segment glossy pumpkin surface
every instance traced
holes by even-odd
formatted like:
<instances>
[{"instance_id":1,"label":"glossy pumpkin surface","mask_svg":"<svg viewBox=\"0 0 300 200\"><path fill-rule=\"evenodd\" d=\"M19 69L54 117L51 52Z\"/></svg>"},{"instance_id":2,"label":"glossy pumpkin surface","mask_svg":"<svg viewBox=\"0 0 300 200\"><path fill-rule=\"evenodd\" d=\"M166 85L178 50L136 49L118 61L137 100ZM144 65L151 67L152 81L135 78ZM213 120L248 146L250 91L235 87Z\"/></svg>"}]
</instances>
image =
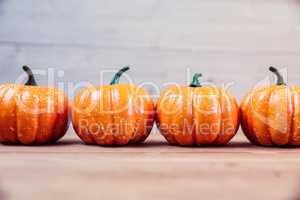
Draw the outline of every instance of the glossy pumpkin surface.
<instances>
[{"instance_id":1,"label":"glossy pumpkin surface","mask_svg":"<svg viewBox=\"0 0 300 200\"><path fill-rule=\"evenodd\" d=\"M234 97L223 88L219 88L210 86L201 86L198 80L199 74L195 74L193 82L189 87L183 86L172 86L163 91L158 99L157 108L157 123L161 132L170 144L179 145L222 145L228 143L238 130L239 124L239 111L237 103Z\"/></svg>"},{"instance_id":2,"label":"glossy pumpkin surface","mask_svg":"<svg viewBox=\"0 0 300 200\"><path fill-rule=\"evenodd\" d=\"M285 84L282 77L276 69L270 66L270 71L274 72L277 77L277 84L269 86L257 88L249 92L244 98L241 103L241 123L243 131L249 140L254 144L267 146L276 145L282 146L285 145L300 145L300 87L296 86L292 86L290 87Z\"/></svg>"},{"instance_id":3,"label":"glossy pumpkin surface","mask_svg":"<svg viewBox=\"0 0 300 200\"><path fill-rule=\"evenodd\" d=\"M61 138L65 133L68 127L68 102L67 98L63 92L55 88L37 86L34 84L30 84L34 81L31 70L25 66L24 70L29 73L29 80L26 85L8 84L0 85L0 142L10 144L23 144L28 145L49 143L54 142Z\"/></svg>"},{"instance_id":4,"label":"glossy pumpkin surface","mask_svg":"<svg viewBox=\"0 0 300 200\"><path fill-rule=\"evenodd\" d=\"M77 93L74 99L72 107L72 116L73 126L78 136L87 144L112 145L121 145L141 143L143 141L147 138L152 128L155 114L154 103L152 98L143 88L128 84L119 84L118 82L121 74L130 68L125 67L119 71L113 79L110 85L99 86L97 87L91 86L83 89Z\"/></svg>"}]
</instances>

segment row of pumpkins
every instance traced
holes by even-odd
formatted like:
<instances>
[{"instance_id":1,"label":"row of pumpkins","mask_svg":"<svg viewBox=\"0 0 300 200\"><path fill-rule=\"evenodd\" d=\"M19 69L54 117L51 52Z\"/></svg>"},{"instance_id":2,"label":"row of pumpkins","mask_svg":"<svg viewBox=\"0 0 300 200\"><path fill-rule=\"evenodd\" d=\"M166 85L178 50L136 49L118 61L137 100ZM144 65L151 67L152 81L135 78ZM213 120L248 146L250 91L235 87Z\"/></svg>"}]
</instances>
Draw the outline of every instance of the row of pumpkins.
<instances>
[{"instance_id":1,"label":"row of pumpkins","mask_svg":"<svg viewBox=\"0 0 300 200\"><path fill-rule=\"evenodd\" d=\"M122 68L113 78L110 85L98 86L90 86L79 91L76 95L71 106L68 106L68 99L62 91L56 88L38 86L29 67L23 65L23 69L28 75L28 80L25 85L11 84L0 85L0 142L6 144L21 144L28 145L53 143L60 139L67 131L69 123L68 113L70 107L73 127L78 136L87 144L112 145L124 145L141 143L149 136L155 120L160 131L169 143L175 145L223 145L228 143L236 133L241 122L243 131L247 137L253 144L267 146L300 145L300 87L288 87L277 69L273 67L268 68L277 76L277 83L273 85L255 89L249 92L238 107L236 99L226 89L209 86L202 86L199 80L202 74L195 74L190 86L172 86L164 90L161 94L156 105L151 97L143 88L128 84L119 84L119 80L122 74L127 71L129 67Z\"/></svg>"}]
</instances>

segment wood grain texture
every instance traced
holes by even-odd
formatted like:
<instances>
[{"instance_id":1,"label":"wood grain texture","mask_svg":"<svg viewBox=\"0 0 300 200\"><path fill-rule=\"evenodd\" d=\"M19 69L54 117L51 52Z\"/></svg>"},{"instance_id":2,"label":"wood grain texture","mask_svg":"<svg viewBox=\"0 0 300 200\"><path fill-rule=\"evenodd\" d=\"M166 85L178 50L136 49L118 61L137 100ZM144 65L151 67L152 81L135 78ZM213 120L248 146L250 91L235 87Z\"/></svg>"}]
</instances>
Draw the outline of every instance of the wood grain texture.
<instances>
[{"instance_id":1,"label":"wood grain texture","mask_svg":"<svg viewBox=\"0 0 300 200\"><path fill-rule=\"evenodd\" d=\"M202 148L186 148L167 145L165 141L159 134L154 132L144 145L115 148L83 145L71 130L68 135L56 145L33 147L9 146L0 145L0 192L1 200L18 199L50 199L54 198L75 199L89 198L94 199L104 198L109 199L180 199L184 198L195 199L203 198L212 199L298 199L300 195L298 190L299 186L300 169L299 148L271 148L256 147L248 143L242 135L238 135L228 146L213 148L208 147Z\"/></svg>"},{"instance_id":2,"label":"wood grain texture","mask_svg":"<svg viewBox=\"0 0 300 200\"><path fill-rule=\"evenodd\" d=\"M231 89L239 98L258 81L265 77L266 67L273 65L280 67L288 67L290 83L298 83L300 45L300 0L256 0L236 1L232 0L224 1L198 1L194 0L182 1L166 0L162 1L152 0L141 1L131 0L125 2L116 0L108 1L104 0L98 1L94 0L82 1L77 0L63 1L59 0L47 1L29 0L25 2L14 0L0 0L0 64L1 82L15 81L20 73L19 66L26 63L37 69L43 69L50 67L64 71L63 81L73 81L88 80L94 83L102 81L99 70L116 68L128 64L135 66L131 73L135 82L152 81L161 87L165 82L174 81L183 84L190 81L186 77L186 68L190 69L191 73L201 71L205 76L204 80L210 80L218 84L232 82L237 82ZM44 83L45 77L38 77L39 82Z\"/></svg>"}]
</instances>

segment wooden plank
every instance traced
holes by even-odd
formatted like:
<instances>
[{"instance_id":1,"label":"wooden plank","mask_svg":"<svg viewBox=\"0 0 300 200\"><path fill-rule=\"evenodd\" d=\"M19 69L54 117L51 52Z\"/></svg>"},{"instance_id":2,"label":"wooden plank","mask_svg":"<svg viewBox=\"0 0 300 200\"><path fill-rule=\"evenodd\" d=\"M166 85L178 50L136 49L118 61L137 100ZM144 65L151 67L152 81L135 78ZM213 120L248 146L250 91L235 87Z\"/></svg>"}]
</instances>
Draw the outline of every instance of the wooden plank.
<instances>
[{"instance_id":1,"label":"wooden plank","mask_svg":"<svg viewBox=\"0 0 300 200\"><path fill-rule=\"evenodd\" d=\"M116 148L83 145L71 130L68 135L57 145L34 147L4 146L0 144L0 168L1 172L0 177L1 199L39 199L62 198L74 199L91 198L118 199L122 198L139 199L180 199L184 198L195 199L203 198L208 199L241 199L294 199L298 198L299 176L300 168L299 149L267 148L258 147L250 145L242 135L238 135L228 146L215 148L189 148L168 146L158 133L153 133L144 145Z\"/></svg>"},{"instance_id":2,"label":"wooden plank","mask_svg":"<svg viewBox=\"0 0 300 200\"><path fill-rule=\"evenodd\" d=\"M21 67L23 64L27 64L35 69L47 70L48 66L55 70L55 84L62 82L66 85L75 85L82 81L87 81L96 85L108 83L112 76L112 72L105 73L101 77L101 71L106 70L115 70L122 66L129 64L133 67L128 74L135 84L140 84L146 82L150 82L156 86L146 85L146 88L157 98L161 89L171 82L175 82L179 84L187 84L191 81L192 73L200 72L204 75L203 80L212 82L220 86L223 84L233 83L231 90L238 98L242 97L246 92L268 76L272 77L267 68L270 64L279 67L287 67L288 73L289 83L294 84L299 84L299 64L298 59L299 55L295 54L271 55L266 54L262 55L234 53L227 52L223 54L211 54L200 51L193 52L171 51L159 49L141 49L137 48L131 49L118 49L96 48L96 49L57 47L23 46L8 45L6 46L0 46L0 64L1 62L0 73L4 75L0 79L0 83L13 82L22 74ZM48 76L37 76L38 82L43 85L47 84ZM64 76L58 76L59 70L64 72ZM124 77L121 81L127 81ZM72 98L72 93L68 95Z\"/></svg>"},{"instance_id":3,"label":"wooden plank","mask_svg":"<svg viewBox=\"0 0 300 200\"><path fill-rule=\"evenodd\" d=\"M285 1L250 1L228 1L224 2L210 1L174 1L170 0L160 1L149 0L141 2L135 1L121 3L117 1L90 1L86 2L76 1L70 1L66 7L63 2L56 0L46 3L34 0L23 3L15 1L1 1L0 36L2 42L24 42L28 44L65 45L91 46L98 45L118 47L147 47L185 49L201 49L219 51L219 50L234 51L286 51L299 52L299 12L300 2L295 0Z\"/></svg>"},{"instance_id":4,"label":"wooden plank","mask_svg":"<svg viewBox=\"0 0 300 200\"><path fill-rule=\"evenodd\" d=\"M68 6L64 6L64 2L56 0L47 3L34 0L24 2L12 1L0 1L0 63L1 83L14 81L20 73L19 65L27 64L39 69L50 67L65 71L63 80L67 82L90 81L95 84L109 82L110 74L101 79L99 70L116 68L125 64L129 64L135 67L130 74L136 83L153 81L160 89L165 82L176 82L182 84L189 82L185 69L190 68L191 73L201 71L205 76L204 80L210 80L219 85L234 81L232 91L239 98L259 81L265 78L267 66L272 65L289 68L290 83L298 83L299 66L298 59L300 53L299 24L299 11L300 3L296 0L285 1L281 0L271 1L261 0L231 1L173 1L169 0L159 1L154 0L121 2L117 1L100 1L92 0L85 2L76 0L68 1ZM42 84L47 84L44 77L38 77L38 81ZM157 95L159 90L149 87L150 92Z\"/></svg>"}]
</instances>

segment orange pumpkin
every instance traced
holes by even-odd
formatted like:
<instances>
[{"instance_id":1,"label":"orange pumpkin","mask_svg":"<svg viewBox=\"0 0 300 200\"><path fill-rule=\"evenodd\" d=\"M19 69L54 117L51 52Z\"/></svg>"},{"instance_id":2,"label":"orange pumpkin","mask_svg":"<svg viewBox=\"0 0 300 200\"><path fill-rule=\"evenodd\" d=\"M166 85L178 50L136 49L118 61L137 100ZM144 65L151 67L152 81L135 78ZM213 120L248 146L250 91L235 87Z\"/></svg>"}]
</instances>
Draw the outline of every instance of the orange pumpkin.
<instances>
[{"instance_id":1,"label":"orange pumpkin","mask_svg":"<svg viewBox=\"0 0 300 200\"><path fill-rule=\"evenodd\" d=\"M143 88L128 84L119 84L119 80L122 74L130 68L128 67L124 67L116 74L110 84L98 87L90 86L79 91L75 96L72 107L72 116L73 126L78 136L87 144L112 145L122 145L140 143L144 141L148 136L152 128L154 120L154 112L155 112L153 99Z\"/></svg>"},{"instance_id":2,"label":"orange pumpkin","mask_svg":"<svg viewBox=\"0 0 300 200\"><path fill-rule=\"evenodd\" d=\"M296 86L287 86L283 79L283 78L276 68L270 66L269 70L275 74L277 78L277 83L274 85L256 88L248 93L241 102L241 122L242 128L246 136L253 144L266 146L277 145L300 145L300 87Z\"/></svg>"},{"instance_id":3,"label":"orange pumpkin","mask_svg":"<svg viewBox=\"0 0 300 200\"><path fill-rule=\"evenodd\" d=\"M61 91L55 88L49 87L43 87L37 86L31 70L27 66L23 66L23 70L28 74L29 79L25 85L11 84L6 84L0 85L0 142L10 144L23 144L27 145L36 144L41 144L55 142L64 135L68 127L68 101L66 95Z\"/></svg>"},{"instance_id":4,"label":"orange pumpkin","mask_svg":"<svg viewBox=\"0 0 300 200\"><path fill-rule=\"evenodd\" d=\"M189 87L183 86L172 86L164 90L159 97L157 105L157 124L162 134L170 144L177 145L222 145L228 143L238 130L239 124L239 111L237 103L234 97L227 92L224 88L219 88L211 86L202 86L198 79L202 74L194 74L193 81Z\"/></svg>"}]
</instances>

